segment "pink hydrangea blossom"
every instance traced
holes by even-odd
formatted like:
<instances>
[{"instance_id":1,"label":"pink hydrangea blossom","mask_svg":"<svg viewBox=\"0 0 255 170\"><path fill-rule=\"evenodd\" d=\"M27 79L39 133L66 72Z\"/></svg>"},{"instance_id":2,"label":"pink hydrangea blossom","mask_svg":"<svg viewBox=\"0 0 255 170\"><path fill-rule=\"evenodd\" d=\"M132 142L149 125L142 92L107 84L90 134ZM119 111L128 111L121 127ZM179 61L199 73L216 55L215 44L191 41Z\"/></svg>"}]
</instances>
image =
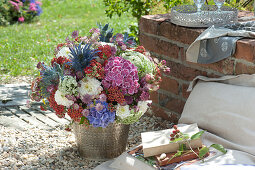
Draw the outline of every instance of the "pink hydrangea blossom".
<instances>
[{"instance_id":1,"label":"pink hydrangea blossom","mask_svg":"<svg viewBox=\"0 0 255 170\"><path fill-rule=\"evenodd\" d=\"M18 3L11 1L8 2L11 3L16 10L19 10L20 9ZM22 22L21 20L20 22Z\"/></svg>"},{"instance_id":2,"label":"pink hydrangea blossom","mask_svg":"<svg viewBox=\"0 0 255 170\"><path fill-rule=\"evenodd\" d=\"M113 87L119 87L121 90L123 94L128 94L132 95L138 92L138 87L139 89L140 85L138 82L139 80L137 67L129 61L124 59L120 57L112 57L110 58L109 58L108 62L105 67L105 76L102 82L103 86L108 89L112 86Z\"/></svg>"},{"instance_id":3,"label":"pink hydrangea blossom","mask_svg":"<svg viewBox=\"0 0 255 170\"><path fill-rule=\"evenodd\" d=\"M19 17L18 20L20 22L24 22L24 17Z\"/></svg>"},{"instance_id":4,"label":"pink hydrangea blossom","mask_svg":"<svg viewBox=\"0 0 255 170\"><path fill-rule=\"evenodd\" d=\"M35 3L30 3L30 5L29 10L34 11L36 11L37 10L36 5Z\"/></svg>"},{"instance_id":5,"label":"pink hydrangea blossom","mask_svg":"<svg viewBox=\"0 0 255 170\"><path fill-rule=\"evenodd\" d=\"M35 3L41 6L42 4L42 2L38 1L35 2Z\"/></svg>"}]
</instances>

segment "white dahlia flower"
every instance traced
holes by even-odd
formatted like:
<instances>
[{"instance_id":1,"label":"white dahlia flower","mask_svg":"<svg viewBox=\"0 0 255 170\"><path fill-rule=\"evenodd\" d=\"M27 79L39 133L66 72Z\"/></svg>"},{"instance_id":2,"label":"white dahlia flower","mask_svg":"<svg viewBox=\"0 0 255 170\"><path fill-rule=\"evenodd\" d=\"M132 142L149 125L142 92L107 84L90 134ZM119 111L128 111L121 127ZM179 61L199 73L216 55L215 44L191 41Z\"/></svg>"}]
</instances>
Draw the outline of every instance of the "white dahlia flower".
<instances>
[{"instance_id":1,"label":"white dahlia flower","mask_svg":"<svg viewBox=\"0 0 255 170\"><path fill-rule=\"evenodd\" d=\"M57 53L56 57L60 57L60 56L68 58L71 58L69 57L70 53L71 53L69 48L68 47L64 47Z\"/></svg>"},{"instance_id":2,"label":"white dahlia flower","mask_svg":"<svg viewBox=\"0 0 255 170\"><path fill-rule=\"evenodd\" d=\"M70 106L74 104L74 101L70 100L69 100L65 97L66 96L62 94L61 91L57 90L55 94L55 101L56 101L58 105L62 105L65 106L69 108Z\"/></svg>"},{"instance_id":3,"label":"white dahlia flower","mask_svg":"<svg viewBox=\"0 0 255 170\"><path fill-rule=\"evenodd\" d=\"M137 107L139 108L139 112L142 112L143 115L147 110L149 106L148 105L149 103L153 103L152 102L151 100L146 100L148 101L139 101Z\"/></svg>"},{"instance_id":4,"label":"white dahlia flower","mask_svg":"<svg viewBox=\"0 0 255 170\"><path fill-rule=\"evenodd\" d=\"M95 78L86 77L79 81L79 82L81 86L77 89L80 95L83 96L87 94L92 95L96 95L100 94L103 89L101 86L101 82Z\"/></svg>"},{"instance_id":5,"label":"white dahlia flower","mask_svg":"<svg viewBox=\"0 0 255 170\"><path fill-rule=\"evenodd\" d=\"M130 114L129 105L122 106L119 104L118 103L116 111L116 115L120 117L122 119L123 119L129 116Z\"/></svg>"}]
</instances>

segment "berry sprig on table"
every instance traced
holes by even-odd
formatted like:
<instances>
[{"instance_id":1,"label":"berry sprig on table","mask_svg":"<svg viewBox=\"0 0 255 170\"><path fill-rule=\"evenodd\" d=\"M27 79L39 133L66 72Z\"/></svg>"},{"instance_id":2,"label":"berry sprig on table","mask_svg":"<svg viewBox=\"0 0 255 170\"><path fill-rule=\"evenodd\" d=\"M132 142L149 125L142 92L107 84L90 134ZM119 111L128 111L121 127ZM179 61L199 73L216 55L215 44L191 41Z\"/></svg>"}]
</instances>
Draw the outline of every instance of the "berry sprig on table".
<instances>
[{"instance_id":1,"label":"berry sprig on table","mask_svg":"<svg viewBox=\"0 0 255 170\"><path fill-rule=\"evenodd\" d=\"M177 137L178 139L181 135L181 133L177 126L178 125L174 125L173 127L174 129L172 133L173 134L170 134L171 139L169 140L174 141Z\"/></svg>"}]
</instances>

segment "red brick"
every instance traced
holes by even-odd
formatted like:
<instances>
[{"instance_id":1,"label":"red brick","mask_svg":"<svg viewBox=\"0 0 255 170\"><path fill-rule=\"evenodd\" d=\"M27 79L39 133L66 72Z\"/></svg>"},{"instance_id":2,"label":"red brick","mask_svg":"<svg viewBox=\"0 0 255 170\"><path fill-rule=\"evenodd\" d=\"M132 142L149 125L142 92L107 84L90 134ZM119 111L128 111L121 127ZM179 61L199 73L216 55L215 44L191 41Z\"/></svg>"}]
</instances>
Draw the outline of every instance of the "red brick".
<instances>
[{"instance_id":1,"label":"red brick","mask_svg":"<svg viewBox=\"0 0 255 170\"><path fill-rule=\"evenodd\" d=\"M164 109L163 109L156 105L152 105L151 107L151 111L153 112L152 114L157 117L160 117L166 120L169 120L171 124L171 122L172 122L176 124L177 124L178 120L179 120L180 116L179 116Z\"/></svg>"},{"instance_id":2,"label":"red brick","mask_svg":"<svg viewBox=\"0 0 255 170\"><path fill-rule=\"evenodd\" d=\"M162 82L160 84L160 89L162 89L173 93L177 95L179 92L179 83L175 80L170 78L163 75L162 76Z\"/></svg>"},{"instance_id":3,"label":"red brick","mask_svg":"<svg viewBox=\"0 0 255 170\"><path fill-rule=\"evenodd\" d=\"M151 99L153 103L158 104L158 92L156 91L154 91L150 93L150 101Z\"/></svg>"},{"instance_id":4,"label":"red brick","mask_svg":"<svg viewBox=\"0 0 255 170\"><path fill-rule=\"evenodd\" d=\"M180 114L182 113L185 103L185 102L182 101L178 99L168 95L163 94L159 94L159 105L168 109L171 111L173 111Z\"/></svg>"},{"instance_id":5,"label":"red brick","mask_svg":"<svg viewBox=\"0 0 255 170\"><path fill-rule=\"evenodd\" d=\"M236 64L235 73L238 74L254 74L255 72L255 66L254 64L248 65L244 64L240 62L237 62Z\"/></svg>"},{"instance_id":6,"label":"red brick","mask_svg":"<svg viewBox=\"0 0 255 170\"><path fill-rule=\"evenodd\" d=\"M184 66L183 64L178 63L170 61L167 61L167 66L171 68L170 76L176 77L176 78L184 80L189 81L193 80L196 76L201 75L206 75L206 72L196 69Z\"/></svg>"},{"instance_id":7,"label":"red brick","mask_svg":"<svg viewBox=\"0 0 255 170\"><path fill-rule=\"evenodd\" d=\"M229 58L222 60L215 63L209 64L199 64L186 61L186 64L196 66L198 66L202 68L210 69L216 71L220 73L227 74L234 74L234 60L233 60Z\"/></svg>"},{"instance_id":8,"label":"red brick","mask_svg":"<svg viewBox=\"0 0 255 170\"><path fill-rule=\"evenodd\" d=\"M157 116L158 117L162 117L164 119L169 120L168 113L167 115L166 110L163 109L156 105L151 105L151 109L153 113L153 115Z\"/></svg>"},{"instance_id":9,"label":"red brick","mask_svg":"<svg viewBox=\"0 0 255 170\"><path fill-rule=\"evenodd\" d=\"M158 31L159 24L167 19L171 18L170 17L170 14L160 14L158 15L148 15L142 16L139 22L139 28L140 32L144 32L152 34L157 35Z\"/></svg>"},{"instance_id":10,"label":"red brick","mask_svg":"<svg viewBox=\"0 0 255 170\"><path fill-rule=\"evenodd\" d=\"M173 24L170 22L164 22L160 24L159 32L158 35L165 37L171 40L177 41L186 44L191 44L204 30L205 29L201 29L189 28L180 26Z\"/></svg>"},{"instance_id":11,"label":"red brick","mask_svg":"<svg viewBox=\"0 0 255 170\"><path fill-rule=\"evenodd\" d=\"M253 39L242 39L238 41L237 40L235 55L234 53L234 57L239 59L243 59L250 62L254 62L255 60L255 40Z\"/></svg>"},{"instance_id":12,"label":"red brick","mask_svg":"<svg viewBox=\"0 0 255 170\"><path fill-rule=\"evenodd\" d=\"M191 92L187 92L187 90L189 86L189 84L182 84L182 96L186 99L189 97L190 93Z\"/></svg>"},{"instance_id":13,"label":"red brick","mask_svg":"<svg viewBox=\"0 0 255 170\"><path fill-rule=\"evenodd\" d=\"M146 48L146 50L148 50L156 53L162 55L168 56L172 58L178 58L179 48L177 45L164 41L154 37L151 37L141 33L140 36L140 44Z\"/></svg>"},{"instance_id":14,"label":"red brick","mask_svg":"<svg viewBox=\"0 0 255 170\"><path fill-rule=\"evenodd\" d=\"M186 50L183 49L185 48L180 48L180 57L181 61L187 62L186 61Z\"/></svg>"}]
</instances>

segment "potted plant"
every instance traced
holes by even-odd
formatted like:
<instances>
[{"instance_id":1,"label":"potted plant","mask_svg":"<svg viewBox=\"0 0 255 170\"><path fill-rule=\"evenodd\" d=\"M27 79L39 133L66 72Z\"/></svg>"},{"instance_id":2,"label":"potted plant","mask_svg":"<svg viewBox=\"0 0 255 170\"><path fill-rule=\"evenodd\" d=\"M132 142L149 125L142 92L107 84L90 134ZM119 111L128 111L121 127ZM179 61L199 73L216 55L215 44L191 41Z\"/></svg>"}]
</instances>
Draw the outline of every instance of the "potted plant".
<instances>
[{"instance_id":1,"label":"potted plant","mask_svg":"<svg viewBox=\"0 0 255 170\"><path fill-rule=\"evenodd\" d=\"M44 105L41 107L43 111L48 107L52 108L59 117L70 116L74 130L78 146L79 153L83 156L89 159L109 159L117 156L125 150L128 136L129 124L136 122L147 110L150 103L150 92L158 90L161 79L160 69L169 72L169 68L165 66L166 62L163 59L160 63L156 58L154 61L142 46L137 46L133 38L125 34L117 34L113 35L113 30L106 24L105 26L99 25L99 28L92 28L87 36L79 36L78 31L73 32L71 38L67 38L65 43L59 44L55 51L55 56L48 65L42 62L38 63L37 67L40 71L40 75L33 81L31 98L36 101L44 100Z\"/></svg>"}]
</instances>

